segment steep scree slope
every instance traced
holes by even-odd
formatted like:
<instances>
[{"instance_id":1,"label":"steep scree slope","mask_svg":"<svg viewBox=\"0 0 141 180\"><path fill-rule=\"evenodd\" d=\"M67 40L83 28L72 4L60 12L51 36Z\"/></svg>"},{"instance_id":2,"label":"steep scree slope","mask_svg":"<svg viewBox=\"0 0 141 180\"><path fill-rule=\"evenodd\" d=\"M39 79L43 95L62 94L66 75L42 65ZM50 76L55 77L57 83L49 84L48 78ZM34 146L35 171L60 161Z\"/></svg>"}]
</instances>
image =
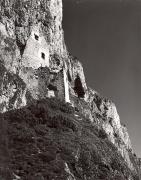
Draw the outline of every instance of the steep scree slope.
<instances>
[{"instance_id":1,"label":"steep scree slope","mask_svg":"<svg viewBox=\"0 0 141 180\"><path fill-rule=\"evenodd\" d=\"M7 180L13 179L30 180L79 180L101 180L99 179L108 180L139 180L138 167L138 162L137 158L133 156L131 152L129 152L136 171L132 171L128 168L127 164L117 149L108 139L107 135L104 130L84 117L81 113L75 112L75 109L68 104L62 102L55 98L56 99L49 99L37 101L30 105L21 109L8 112L0 115L1 121L0 130L1 128L0 141L1 146L0 155L4 157L0 162L0 179Z\"/></svg>"}]
</instances>

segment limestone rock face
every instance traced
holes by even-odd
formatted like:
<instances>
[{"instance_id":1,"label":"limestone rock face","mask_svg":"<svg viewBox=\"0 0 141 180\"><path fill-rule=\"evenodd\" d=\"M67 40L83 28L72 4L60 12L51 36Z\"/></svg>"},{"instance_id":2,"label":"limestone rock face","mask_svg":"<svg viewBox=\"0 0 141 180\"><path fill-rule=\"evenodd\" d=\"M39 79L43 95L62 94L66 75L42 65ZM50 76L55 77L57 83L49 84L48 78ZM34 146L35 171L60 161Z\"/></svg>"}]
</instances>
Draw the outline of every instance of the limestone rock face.
<instances>
[{"instance_id":1,"label":"limestone rock face","mask_svg":"<svg viewBox=\"0 0 141 180\"><path fill-rule=\"evenodd\" d=\"M6 70L4 66L0 65L0 70L1 74L0 79L0 111L3 112L13 109L17 109L18 108L26 105L27 103L27 96L26 98L27 92L27 88L25 84L17 75L13 74L12 74Z\"/></svg>"},{"instance_id":2,"label":"limestone rock face","mask_svg":"<svg viewBox=\"0 0 141 180\"><path fill-rule=\"evenodd\" d=\"M88 102L91 109L92 115L98 125L102 127L108 136L108 138L118 149L119 150L131 169L133 169L133 164L131 163L128 151L134 152L132 150L132 148L131 143L127 129L125 125L121 125L120 119L118 114L117 111L115 104L111 101L105 98L103 98L96 92L91 89L89 89L89 95Z\"/></svg>"},{"instance_id":3,"label":"limestone rock face","mask_svg":"<svg viewBox=\"0 0 141 180\"><path fill-rule=\"evenodd\" d=\"M48 85L48 81L45 74L48 74L48 70L45 68L41 70L41 68L46 67L50 67L50 69L54 69L58 70L62 69L63 63L63 58L67 58L67 51L64 43L64 39L62 27L62 0L24 0L20 0L16 1L12 0L2 0L0 3L0 36L1 40L0 49L0 58L1 66L5 67L5 74L7 70L12 76L16 74L23 82L32 98L37 99L42 97L50 96L50 90L47 94ZM18 96L14 93L10 93L6 99L3 95L3 93L8 94L7 89L3 89L2 92L1 104L7 103L7 107L1 108L2 112L8 110L9 106L12 108L18 107L13 105L13 107L9 105L10 104L9 100L13 97ZM27 100L22 98L20 101L25 101L19 104L26 105ZM50 79L54 79L56 75L54 72ZM26 93L24 90L24 94L21 94L20 97L24 97Z\"/></svg>"},{"instance_id":4,"label":"limestone rock face","mask_svg":"<svg viewBox=\"0 0 141 180\"><path fill-rule=\"evenodd\" d=\"M21 0L15 1L10 0L8 1L2 0L0 6L1 10L0 23L1 23L0 34L2 39L0 49L1 47L1 62L5 69L11 73L17 75L25 84L32 98L36 99L48 97L52 94L73 104L74 99L81 98L86 99L88 95L87 90L82 64L75 58L69 55L65 46L63 33L62 26L62 0L39 0L25 1ZM44 75L48 73L48 76Z\"/></svg>"},{"instance_id":5,"label":"limestone rock face","mask_svg":"<svg viewBox=\"0 0 141 180\"><path fill-rule=\"evenodd\" d=\"M31 33L33 26L38 24L39 22L42 30L45 35L45 37L50 46L49 48L51 54L55 54L56 53L60 55L63 55L65 49L64 45L62 25L62 0L16 0L18 1L10 0L3 0L0 2L1 14L1 20L4 24L4 20L7 28L10 33L10 35L16 35L17 45L18 43L19 47L23 52L23 49Z\"/></svg>"},{"instance_id":6,"label":"limestone rock face","mask_svg":"<svg viewBox=\"0 0 141 180\"><path fill-rule=\"evenodd\" d=\"M70 55L67 61L67 72L68 80L70 88L70 95L85 99L87 98L87 87L85 79L85 77L82 64L75 58L71 56Z\"/></svg>"},{"instance_id":7,"label":"limestone rock face","mask_svg":"<svg viewBox=\"0 0 141 180\"><path fill-rule=\"evenodd\" d=\"M62 25L62 0L0 0L0 73L0 112L4 112L13 109L17 109L22 107L35 100L50 97L56 97L71 104L75 109L76 113L82 113L85 118L96 124L105 131L110 141L114 144L125 160L131 170L136 170L130 156L133 151L127 129L124 125L121 125L119 116L117 112L115 104L111 101L102 97L95 91L88 87L86 83L82 64L75 58L68 53L64 40ZM67 164L65 164L65 171L70 175L70 179L75 179Z\"/></svg>"}]
</instances>

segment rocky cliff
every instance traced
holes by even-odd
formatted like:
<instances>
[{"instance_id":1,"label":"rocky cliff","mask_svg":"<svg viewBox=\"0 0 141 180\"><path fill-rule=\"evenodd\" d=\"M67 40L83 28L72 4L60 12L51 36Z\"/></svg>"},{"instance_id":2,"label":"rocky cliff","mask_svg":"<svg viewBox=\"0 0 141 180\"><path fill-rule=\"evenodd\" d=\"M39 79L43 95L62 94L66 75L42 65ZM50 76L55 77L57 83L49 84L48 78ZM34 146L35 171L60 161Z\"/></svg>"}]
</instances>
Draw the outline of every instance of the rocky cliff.
<instances>
[{"instance_id":1,"label":"rocky cliff","mask_svg":"<svg viewBox=\"0 0 141 180\"><path fill-rule=\"evenodd\" d=\"M87 119L90 121L92 127L95 126L107 135L108 141L112 143L125 162L130 171L139 176L139 161L133 151L127 129L124 125L121 124L120 119L115 106L113 102L103 97L95 91L88 87L86 83L82 63L68 52L65 44L62 26L62 0L1 0L0 5L0 72L0 112L4 114L8 111L20 109L42 99L55 97L67 103L73 107L75 116L80 120ZM71 177L68 179L77 179L71 172L67 163L64 167ZM86 176L85 174L82 179L93 179ZM127 176L125 179L134 179L134 178ZM79 119L77 114L81 114L81 118Z\"/></svg>"}]
</instances>

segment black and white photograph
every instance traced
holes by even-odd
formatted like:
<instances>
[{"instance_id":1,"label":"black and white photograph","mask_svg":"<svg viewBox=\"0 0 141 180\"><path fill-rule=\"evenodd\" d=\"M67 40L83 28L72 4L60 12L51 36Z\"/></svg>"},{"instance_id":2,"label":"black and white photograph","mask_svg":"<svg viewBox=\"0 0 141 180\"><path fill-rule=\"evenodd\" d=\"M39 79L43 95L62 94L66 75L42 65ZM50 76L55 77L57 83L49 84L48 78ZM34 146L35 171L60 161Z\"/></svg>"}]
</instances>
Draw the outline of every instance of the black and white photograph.
<instances>
[{"instance_id":1,"label":"black and white photograph","mask_svg":"<svg viewBox=\"0 0 141 180\"><path fill-rule=\"evenodd\" d=\"M141 0L0 0L0 180L141 180L141 64Z\"/></svg>"}]
</instances>

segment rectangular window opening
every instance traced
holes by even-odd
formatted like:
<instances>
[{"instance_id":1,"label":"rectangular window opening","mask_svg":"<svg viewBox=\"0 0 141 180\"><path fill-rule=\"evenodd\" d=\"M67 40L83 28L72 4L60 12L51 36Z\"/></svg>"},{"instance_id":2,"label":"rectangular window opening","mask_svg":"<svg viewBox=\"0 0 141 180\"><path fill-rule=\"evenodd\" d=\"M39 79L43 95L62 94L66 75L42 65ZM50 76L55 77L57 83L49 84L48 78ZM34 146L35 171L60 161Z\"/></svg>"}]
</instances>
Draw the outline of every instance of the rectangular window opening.
<instances>
[{"instance_id":1,"label":"rectangular window opening","mask_svg":"<svg viewBox=\"0 0 141 180\"><path fill-rule=\"evenodd\" d=\"M45 59L45 55L42 51L41 55L42 59Z\"/></svg>"},{"instance_id":2,"label":"rectangular window opening","mask_svg":"<svg viewBox=\"0 0 141 180\"><path fill-rule=\"evenodd\" d=\"M36 40L39 40L39 36L35 34L34 35Z\"/></svg>"}]
</instances>

